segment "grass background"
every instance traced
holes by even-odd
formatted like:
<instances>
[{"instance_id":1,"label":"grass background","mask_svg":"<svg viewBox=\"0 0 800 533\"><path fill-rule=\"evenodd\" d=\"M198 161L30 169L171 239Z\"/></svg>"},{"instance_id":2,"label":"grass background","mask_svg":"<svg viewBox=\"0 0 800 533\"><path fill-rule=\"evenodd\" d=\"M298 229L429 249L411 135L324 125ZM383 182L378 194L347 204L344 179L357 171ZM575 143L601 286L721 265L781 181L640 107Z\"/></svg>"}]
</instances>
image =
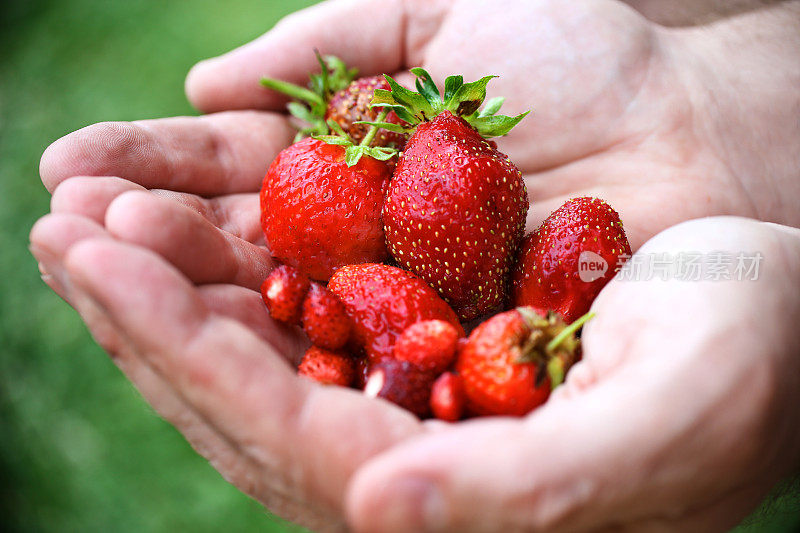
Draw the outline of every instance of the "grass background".
<instances>
[{"instance_id":1,"label":"grass background","mask_svg":"<svg viewBox=\"0 0 800 533\"><path fill-rule=\"evenodd\" d=\"M40 281L36 265L26 248L29 228L48 208L49 197L38 179L38 156L57 137L96 121L134 119L195 113L183 97L183 76L196 60L216 55L260 35L285 14L313 3L309 0L291 2L272 0L187 1L127 0L8 0L0 3L0 519L5 531L45 532L240 531L296 531L300 530L274 518L223 480L172 428L155 414L89 336L79 317ZM772 503L771 521L759 521L739 531L793 531L800 528L796 496L786 496Z\"/></svg>"}]
</instances>

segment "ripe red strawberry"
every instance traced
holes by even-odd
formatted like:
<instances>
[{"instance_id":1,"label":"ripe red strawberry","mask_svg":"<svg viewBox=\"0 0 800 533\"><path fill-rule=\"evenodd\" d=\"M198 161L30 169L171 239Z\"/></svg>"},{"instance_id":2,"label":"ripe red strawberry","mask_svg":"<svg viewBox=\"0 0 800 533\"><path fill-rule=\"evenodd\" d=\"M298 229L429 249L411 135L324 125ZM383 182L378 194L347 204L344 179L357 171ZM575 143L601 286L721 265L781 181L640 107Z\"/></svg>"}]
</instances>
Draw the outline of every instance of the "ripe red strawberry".
<instances>
[{"instance_id":1,"label":"ripe red strawberry","mask_svg":"<svg viewBox=\"0 0 800 533\"><path fill-rule=\"evenodd\" d=\"M309 289L309 279L295 268L285 265L281 265L272 270L261 286L262 297L273 319L293 325L299 325L303 301Z\"/></svg>"},{"instance_id":2,"label":"ripe red strawberry","mask_svg":"<svg viewBox=\"0 0 800 533\"><path fill-rule=\"evenodd\" d=\"M356 369L356 361L344 352L327 350L313 345L305 353L298 368L298 374L312 379L320 383L348 387L354 382Z\"/></svg>"},{"instance_id":3,"label":"ripe red strawberry","mask_svg":"<svg viewBox=\"0 0 800 533\"><path fill-rule=\"evenodd\" d=\"M375 121L380 113L380 109L369 107L376 88L387 90L391 87L382 76L372 76L357 79L345 88L333 94L328 103L324 118L335 121L352 139L355 144L361 142L368 133L369 125L354 123L360 121ZM405 144L407 135L382 129L378 129L373 145L379 146L389 146L401 150ZM405 125L393 112L388 114L385 120L390 123Z\"/></svg>"},{"instance_id":4,"label":"ripe red strawberry","mask_svg":"<svg viewBox=\"0 0 800 533\"><path fill-rule=\"evenodd\" d=\"M566 322L571 322L587 312L598 293L614 276L632 252L618 214L604 201L597 198L583 197L569 200L549 216L538 229L525 239L513 274L512 289L514 306L530 306L542 313L552 310L560 314Z\"/></svg>"},{"instance_id":5,"label":"ripe red strawberry","mask_svg":"<svg viewBox=\"0 0 800 533\"><path fill-rule=\"evenodd\" d=\"M322 140L307 138L283 150L272 163L264 179L260 197L262 227L273 255L285 263L296 267L313 279L326 281L335 269L348 264L383 261L388 258L381 220L381 208L385 189L391 176L391 166L368 155L361 157L351 166L350 149L358 147L329 144Z\"/></svg>"},{"instance_id":6,"label":"ripe red strawberry","mask_svg":"<svg viewBox=\"0 0 800 533\"><path fill-rule=\"evenodd\" d=\"M461 419L464 413L466 399L464 389L463 380L458 374L451 372L447 372L440 375L433 384L430 401L432 414L437 418L446 421L455 422Z\"/></svg>"},{"instance_id":7,"label":"ripe red strawberry","mask_svg":"<svg viewBox=\"0 0 800 533\"><path fill-rule=\"evenodd\" d=\"M413 274L395 267L379 264L361 264L342 267L331 277L328 289L342 301L353 324L353 338L358 345L364 348L371 363L391 356L396 340L407 327L422 320L439 319L448 322L454 326L459 335L464 335L463 330L454 312L437 294L434 290Z\"/></svg>"},{"instance_id":8,"label":"ripe red strawberry","mask_svg":"<svg viewBox=\"0 0 800 533\"><path fill-rule=\"evenodd\" d=\"M429 417L431 391L436 375L406 361L387 359L370 366L370 372L364 390L365 395L372 397L380 397L392 402L412 412L421 418Z\"/></svg>"},{"instance_id":9,"label":"ripe red strawberry","mask_svg":"<svg viewBox=\"0 0 800 533\"><path fill-rule=\"evenodd\" d=\"M404 330L395 343L393 355L395 359L410 362L422 368L438 374L447 369L454 361L459 334L455 327L451 323L441 320L424 320L410 326Z\"/></svg>"},{"instance_id":10,"label":"ripe red strawberry","mask_svg":"<svg viewBox=\"0 0 800 533\"><path fill-rule=\"evenodd\" d=\"M313 345L330 350L336 350L342 348L348 341L351 330L351 322L347 316L345 308L341 301L332 293L320 284L313 282L302 304L301 326Z\"/></svg>"},{"instance_id":11,"label":"ripe red strawberry","mask_svg":"<svg viewBox=\"0 0 800 533\"><path fill-rule=\"evenodd\" d=\"M464 84L460 76L446 79L444 101L427 73L421 69L411 69L418 76L417 93L404 89L387 76L392 92L376 90L374 103L396 111L400 118L416 126L401 155L386 196L383 214L386 237L390 252L399 265L414 272L438 291L464 322L494 309L503 302L511 268L523 235L529 201L521 172L485 137L506 134L525 114L513 118L494 115L500 105L494 100L484 115L476 112L485 97L485 87L491 75L471 84Z\"/></svg>"},{"instance_id":12,"label":"ripe red strawberry","mask_svg":"<svg viewBox=\"0 0 800 533\"><path fill-rule=\"evenodd\" d=\"M523 416L546 401L553 387L561 383L564 374L576 358L579 345L573 334L592 315L586 315L580 320L567 327L561 319L552 313L545 318L530 308L521 307L495 316L479 325L471 334L465 347L459 354L455 368L463 380L468 410L476 415L504 415Z\"/></svg>"}]
</instances>

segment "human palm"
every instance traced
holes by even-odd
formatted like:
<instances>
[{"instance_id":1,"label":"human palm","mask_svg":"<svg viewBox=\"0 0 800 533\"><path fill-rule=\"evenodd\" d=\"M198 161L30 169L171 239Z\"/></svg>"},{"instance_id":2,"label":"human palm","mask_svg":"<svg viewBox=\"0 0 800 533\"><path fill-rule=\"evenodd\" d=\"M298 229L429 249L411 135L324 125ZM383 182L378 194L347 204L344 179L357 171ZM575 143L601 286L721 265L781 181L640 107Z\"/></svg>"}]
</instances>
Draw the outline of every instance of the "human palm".
<instances>
[{"instance_id":1,"label":"human palm","mask_svg":"<svg viewBox=\"0 0 800 533\"><path fill-rule=\"evenodd\" d=\"M613 486L613 469L657 468L656 460L682 435L691 416L711 418L714 402L732 392L728 389L689 405L657 441L627 464L619 449L652 429L645 419L668 396L685 390L686 363L701 355L701 342L663 349L676 324L664 320L680 302L656 283L614 284L595 306L600 318L585 332L585 361L575 368L563 392L527 419L475 421L461 427L423 424L395 407L343 389L318 387L295 377L286 360L295 362L306 346L298 332L275 324L265 315L256 289L272 265L259 225L257 190L268 163L293 137L279 97L257 88L260 75L301 82L313 65L312 47L340 56L366 73L389 72L400 76L407 67L422 65L438 80L457 72L469 79L498 73L489 93L506 95L509 114L533 107L534 113L498 144L524 172L532 200L531 226L571 195L588 194L604 197L619 211L635 248L661 230L689 217L728 213L755 217L759 201L717 157L699 131L692 78L678 73L668 51L672 38L617 2L401 2L335 2L292 16L256 42L195 69L186 83L191 101L212 116L95 125L59 140L42 157L42 178L53 194L52 211L32 231L32 246L50 284L80 311L95 335L151 403L231 481L281 515L321 530L341 526L346 508L352 523L366 529L388 524L407 529L427 508L433 519L451 527L547 524L582 527L619 523L649 524L672 508L676 519L723 523L716 506L753 473L752 457L737 458L744 466L730 475L707 454L692 455L691 445L671 453L717 472L702 496L682 477L663 499L663 486L636 477ZM609 436L598 455L608 464L585 494L577 483L592 456L579 442ZM778 409L766 400L738 426L724 423L718 433L739 429L759 440L761 428L746 424ZM631 428L611 436L601 426L625 411ZM734 503L755 502L775 476L768 476ZM779 307L761 299L765 317L798 310L784 301ZM446 507L431 489L433 477L445 484ZM780 248L765 232L750 241ZM630 300L650 302L657 312L629 306ZM732 313L723 323L732 328L746 318ZM628 403L638 391L645 396L632 411ZM512 483L515 469L531 475ZM638 346L639 357L629 357L628 345ZM779 287L784 278L774 271L771 282ZM640 390L656 379L655 393ZM655 367L667 364L669 380ZM520 442L499 454L502 443ZM725 383L742 384L738 373ZM736 370L751 363L743 355ZM483 504L469 505L480 494ZM710 323L699 331L714 333Z\"/></svg>"}]
</instances>

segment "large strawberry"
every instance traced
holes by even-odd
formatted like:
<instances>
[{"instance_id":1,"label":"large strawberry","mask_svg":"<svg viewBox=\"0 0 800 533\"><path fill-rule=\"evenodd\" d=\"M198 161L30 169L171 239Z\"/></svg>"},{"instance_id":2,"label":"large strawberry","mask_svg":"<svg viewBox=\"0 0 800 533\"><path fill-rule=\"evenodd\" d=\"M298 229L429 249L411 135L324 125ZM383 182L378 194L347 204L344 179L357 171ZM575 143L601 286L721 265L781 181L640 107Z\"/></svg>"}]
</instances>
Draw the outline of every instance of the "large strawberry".
<instances>
[{"instance_id":1,"label":"large strawberry","mask_svg":"<svg viewBox=\"0 0 800 533\"><path fill-rule=\"evenodd\" d=\"M451 323L462 337L464 332L453 310L423 281L409 272L391 266L379 264L361 264L345 266L336 271L329 281L328 289L339 297L344 304L353 325L353 335L357 344L364 348L371 363L391 357L395 342L405 329L419 321L437 319Z\"/></svg>"},{"instance_id":2,"label":"large strawberry","mask_svg":"<svg viewBox=\"0 0 800 533\"><path fill-rule=\"evenodd\" d=\"M388 83L380 76L371 76L354 79L358 69L349 69L342 60L334 56L320 56L317 52L317 57L321 68L320 73L310 75L310 82L307 89L285 81L262 77L261 84L266 87L285 94L294 100L287 105L289 111L301 124L295 142L307 136L328 134L330 130L330 120L334 122L351 137L354 143L360 143L367 133L370 126L356 122L363 121L376 121L379 117L379 110L369 106L376 88L389 89ZM401 149L405 143L407 134L380 129L375 137L374 145ZM400 125L405 125L393 112L384 118L387 122Z\"/></svg>"},{"instance_id":3,"label":"large strawberry","mask_svg":"<svg viewBox=\"0 0 800 533\"><path fill-rule=\"evenodd\" d=\"M552 310L560 314L566 322L571 322L588 311L593 301L602 288L611 280L632 252L618 214L605 201L590 197L581 197L569 200L549 216L538 229L525 239L513 276L512 287L514 306L530 306L542 313Z\"/></svg>"},{"instance_id":4,"label":"large strawberry","mask_svg":"<svg viewBox=\"0 0 800 533\"><path fill-rule=\"evenodd\" d=\"M505 155L498 151L495 144L485 138L507 133L525 114L514 117L495 115L503 99L493 99L482 112L477 111L486 95L486 86L492 75L466 85L460 76L447 77L443 98L427 73L421 69L411 69L417 77L417 93L404 88L386 75L392 91L376 89L373 104L392 110L414 129L399 160L385 200L383 215L387 241L391 254L401 266L414 272L437 290L463 320L468 320L491 311L503 302L510 272L524 229L529 202L521 173ZM402 131L396 125L380 123L381 127Z\"/></svg>"},{"instance_id":5,"label":"large strawberry","mask_svg":"<svg viewBox=\"0 0 800 533\"><path fill-rule=\"evenodd\" d=\"M391 156L390 150L383 148L369 148L370 135L358 147L342 136L305 139L283 150L271 164L264 179L260 195L262 227L272 254L286 264L296 267L311 278L326 281L335 269L347 264L384 261L388 258L381 219L381 213L384 191L391 176L392 166L381 160Z\"/></svg>"},{"instance_id":6,"label":"large strawberry","mask_svg":"<svg viewBox=\"0 0 800 533\"><path fill-rule=\"evenodd\" d=\"M560 384L565 374L578 355L579 341L574 336L574 332L592 316L588 314L569 326L552 313L545 317L525 306L496 315L479 325L471 334L466 344L459 353L456 368L463 381L464 391L468 410L474 415L504 415L523 416L546 401L553 387Z\"/></svg>"}]
</instances>

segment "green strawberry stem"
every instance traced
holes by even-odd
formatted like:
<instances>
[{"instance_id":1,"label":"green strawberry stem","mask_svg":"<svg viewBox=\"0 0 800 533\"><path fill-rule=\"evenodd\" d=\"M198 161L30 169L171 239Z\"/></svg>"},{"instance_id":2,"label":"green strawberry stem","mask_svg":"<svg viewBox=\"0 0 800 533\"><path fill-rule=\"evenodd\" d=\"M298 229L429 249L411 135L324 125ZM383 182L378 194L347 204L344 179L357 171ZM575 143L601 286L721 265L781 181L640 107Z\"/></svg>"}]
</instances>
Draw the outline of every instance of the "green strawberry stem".
<instances>
[{"instance_id":1,"label":"green strawberry stem","mask_svg":"<svg viewBox=\"0 0 800 533\"><path fill-rule=\"evenodd\" d=\"M322 106L326 104L323 97L305 88L292 83L280 80L265 77L260 79L260 84L267 88L284 94L296 100L305 102L311 106L317 105Z\"/></svg>"},{"instance_id":2,"label":"green strawberry stem","mask_svg":"<svg viewBox=\"0 0 800 533\"><path fill-rule=\"evenodd\" d=\"M573 348L569 350L567 354L554 352L565 339L573 337L574 333L588 321L596 315L592 312L588 312L561 331L546 345L545 352L550 355L547 365L547 373L550 379L551 389L554 389L563 383L567 369L574 363L574 353L572 353ZM577 346L577 340L574 346Z\"/></svg>"},{"instance_id":3,"label":"green strawberry stem","mask_svg":"<svg viewBox=\"0 0 800 533\"><path fill-rule=\"evenodd\" d=\"M582 316L565 328L547 344L545 350L548 352L552 352L568 337L573 334L587 322L595 316L595 313L590 311Z\"/></svg>"},{"instance_id":4,"label":"green strawberry stem","mask_svg":"<svg viewBox=\"0 0 800 533\"><path fill-rule=\"evenodd\" d=\"M397 150L389 147L372 147L368 144L374 139L378 126L372 126L365 137L359 145L354 144L351 137L345 132L339 124L332 120L328 120L327 124L333 135L311 135L315 139L320 140L328 144L342 146L345 150L345 163L349 168L357 164L361 157L365 155L381 161L385 161L395 156L398 152ZM381 114L388 114L388 110Z\"/></svg>"},{"instance_id":5,"label":"green strawberry stem","mask_svg":"<svg viewBox=\"0 0 800 533\"><path fill-rule=\"evenodd\" d=\"M380 128L375 125L371 125L370 128L362 140L359 144L359 146L364 146L369 147L375 136L377 132ZM375 122L384 122L389 112L389 109L384 108L376 118Z\"/></svg>"}]
</instances>

